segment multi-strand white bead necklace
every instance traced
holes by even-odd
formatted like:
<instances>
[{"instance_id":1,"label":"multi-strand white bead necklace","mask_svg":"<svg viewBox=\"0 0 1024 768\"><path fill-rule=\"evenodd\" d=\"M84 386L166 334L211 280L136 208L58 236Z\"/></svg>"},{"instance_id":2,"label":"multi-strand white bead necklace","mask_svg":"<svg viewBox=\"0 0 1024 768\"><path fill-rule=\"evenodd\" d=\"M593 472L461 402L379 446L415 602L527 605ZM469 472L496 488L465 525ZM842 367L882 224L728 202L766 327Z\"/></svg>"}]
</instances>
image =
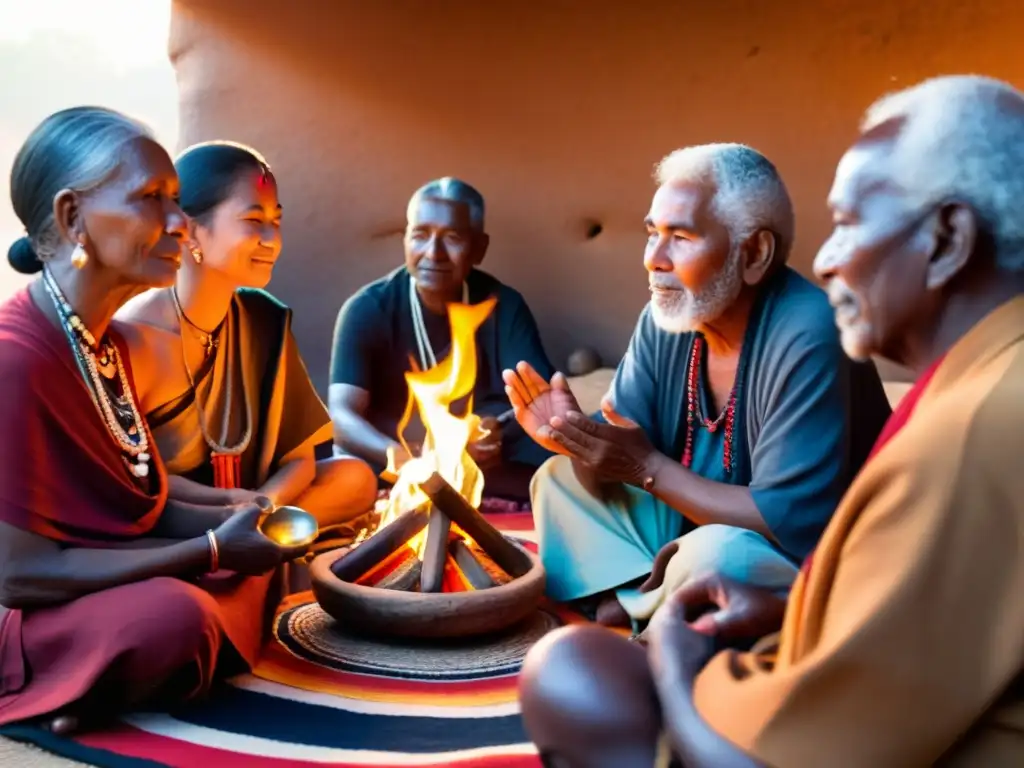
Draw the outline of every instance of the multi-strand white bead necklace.
<instances>
[{"instance_id":1,"label":"multi-strand white bead necklace","mask_svg":"<svg viewBox=\"0 0 1024 768\"><path fill-rule=\"evenodd\" d=\"M123 460L131 473L138 478L147 478L150 468L149 437L144 420L139 411L122 361L116 345L106 338L98 342L71 307L49 269L43 269L43 284L58 313L64 333L72 349L75 359L91 397L105 424L109 433L121 450ZM121 392L112 391L118 384Z\"/></svg>"}]
</instances>

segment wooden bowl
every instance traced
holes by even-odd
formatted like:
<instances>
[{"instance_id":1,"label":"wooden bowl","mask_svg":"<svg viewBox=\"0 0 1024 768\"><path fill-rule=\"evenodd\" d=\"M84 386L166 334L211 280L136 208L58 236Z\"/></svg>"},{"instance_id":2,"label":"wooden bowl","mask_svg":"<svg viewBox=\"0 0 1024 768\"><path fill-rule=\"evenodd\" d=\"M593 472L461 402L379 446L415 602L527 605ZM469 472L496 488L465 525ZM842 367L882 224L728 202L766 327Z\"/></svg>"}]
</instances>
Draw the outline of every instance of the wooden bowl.
<instances>
[{"instance_id":1,"label":"wooden bowl","mask_svg":"<svg viewBox=\"0 0 1024 768\"><path fill-rule=\"evenodd\" d=\"M302 509L294 506L281 506L266 516L260 524L260 529L263 534L280 545L286 547L296 547L307 546L315 540L319 533L318 523L314 516Z\"/></svg>"},{"instance_id":2,"label":"wooden bowl","mask_svg":"<svg viewBox=\"0 0 1024 768\"><path fill-rule=\"evenodd\" d=\"M545 589L545 571L538 558L511 539L529 569L524 575L505 584L478 591L443 593L407 592L361 585L343 581L333 573L331 566L346 553L345 549L332 550L316 557L308 567L313 593L321 607L347 630L372 635L438 639L487 634L505 629L527 618L537 607Z\"/></svg>"}]
</instances>

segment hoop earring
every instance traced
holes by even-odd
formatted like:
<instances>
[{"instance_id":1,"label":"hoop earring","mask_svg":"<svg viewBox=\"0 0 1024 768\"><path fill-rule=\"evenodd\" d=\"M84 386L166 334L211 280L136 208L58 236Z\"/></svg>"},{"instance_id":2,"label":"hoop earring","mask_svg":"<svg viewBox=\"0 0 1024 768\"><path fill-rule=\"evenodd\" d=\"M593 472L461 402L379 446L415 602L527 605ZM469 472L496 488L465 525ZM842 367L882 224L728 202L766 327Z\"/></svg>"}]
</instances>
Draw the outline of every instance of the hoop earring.
<instances>
[{"instance_id":1,"label":"hoop earring","mask_svg":"<svg viewBox=\"0 0 1024 768\"><path fill-rule=\"evenodd\" d=\"M202 263L203 259L203 255L202 252L198 246L193 246L190 248L190 252L194 261L197 265Z\"/></svg>"},{"instance_id":2,"label":"hoop earring","mask_svg":"<svg viewBox=\"0 0 1024 768\"><path fill-rule=\"evenodd\" d=\"M71 263L73 267L79 270L83 269L88 262L89 257L82 243L77 243L71 255Z\"/></svg>"}]
</instances>

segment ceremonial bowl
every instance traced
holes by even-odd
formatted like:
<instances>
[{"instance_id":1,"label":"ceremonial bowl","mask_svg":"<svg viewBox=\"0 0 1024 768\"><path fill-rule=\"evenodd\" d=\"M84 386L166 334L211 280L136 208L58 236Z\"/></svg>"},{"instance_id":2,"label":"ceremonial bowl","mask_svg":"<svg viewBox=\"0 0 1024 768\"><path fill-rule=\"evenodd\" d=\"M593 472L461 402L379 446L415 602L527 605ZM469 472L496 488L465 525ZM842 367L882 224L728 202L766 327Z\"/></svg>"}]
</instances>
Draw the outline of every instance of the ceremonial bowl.
<instances>
[{"instance_id":1,"label":"ceremonial bowl","mask_svg":"<svg viewBox=\"0 0 1024 768\"><path fill-rule=\"evenodd\" d=\"M322 553L311 562L309 570L313 593L320 606L346 630L373 635L429 639L458 638L498 632L521 622L533 613L544 593L545 571L538 558L512 539L507 539L518 551L524 574L504 584L480 590L427 593L387 589L346 582L333 573L332 566L348 552L344 548Z\"/></svg>"},{"instance_id":2,"label":"ceremonial bowl","mask_svg":"<svg viewBox=\"0 0 1024 768\"><path fill-rule=\"evenodd\" d=\"M308 546L317 538L319 531L317 520L314 516L302 509L294 506L280 506L265 517L260 525L260 529L263 534L278 544L285 547L297 547Z\"/></svg>"}]
</instances>

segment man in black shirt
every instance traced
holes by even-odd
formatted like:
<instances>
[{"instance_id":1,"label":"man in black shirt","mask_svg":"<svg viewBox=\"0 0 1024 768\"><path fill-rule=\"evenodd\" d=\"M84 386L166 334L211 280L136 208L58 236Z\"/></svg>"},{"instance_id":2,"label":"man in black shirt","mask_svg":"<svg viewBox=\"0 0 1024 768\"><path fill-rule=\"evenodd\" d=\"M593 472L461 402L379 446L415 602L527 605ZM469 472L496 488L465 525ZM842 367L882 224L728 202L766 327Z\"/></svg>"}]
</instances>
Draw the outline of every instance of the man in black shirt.
<instances>
[{"instance_id":1,"label":"man in black shirt","mask_svg":"<svg viewBox=\"0 0 1024 768\"><path fill-rule=\"evenodd\" d=\"M514 421L499 422L498 417L510 409L501 372L524 359L548 379L555 372L543 349L537 325L521 294L478 269L489 243L484 228L484 201L479 192L464 182L446 176L415 191L408 205L404 266L359 290L343 304L335 328L328 399L335 432L335 449L362 457L380 473L387 464L388 450L394 451L400 463L406 457L398 441L397 429L409 398L405 375L411 368L410 359L421 369L431 368L449 353L451 342L447 305L454 302L477 304L491 297L498 298L494 311L477 331L477 376L472 409L483 418L484 437L471 443L468 450L485 474L485 494L525 500L533 471L551 455L526 436ZM404 436L411 445L422 439L422 427L415 418Z\"/></svg>"}]
</instances>

